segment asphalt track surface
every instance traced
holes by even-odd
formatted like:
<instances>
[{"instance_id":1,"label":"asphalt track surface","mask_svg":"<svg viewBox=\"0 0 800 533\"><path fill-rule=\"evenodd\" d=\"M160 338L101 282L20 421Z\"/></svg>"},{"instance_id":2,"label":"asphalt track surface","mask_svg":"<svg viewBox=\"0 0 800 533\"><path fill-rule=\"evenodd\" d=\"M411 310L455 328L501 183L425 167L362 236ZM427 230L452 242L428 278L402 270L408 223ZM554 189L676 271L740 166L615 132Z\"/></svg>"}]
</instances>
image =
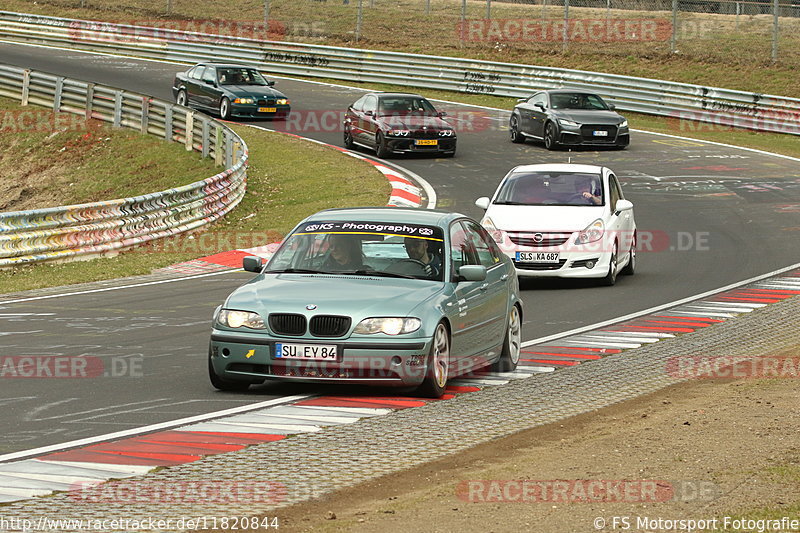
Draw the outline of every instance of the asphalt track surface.
<instances>
[{"instance_id":1,"label":"asphalt track surface","mask_svg":"<svg viewBox=\"0 0 800 533\"><path fill-rule=\"evenodd\" d=\"M559 333L680 299L796 263L800 257L800 161L735 148L635 132L629 150L548 152L540 144L513 145L505 129L508 113L492 112L476 132L465 131L469 124L455 124L459 132L458 154L452 159L401 157L391 160L423 177L437 190L438 207L480 217L473 200L492 192L503 175L514 165L566 161L607 165L619 175L628 199L633 200L638 230L652 236L650 249L639 252L636 276L621 277L614 288L596 287L591 282L559 281L523 282L525 309L523 341ZM293 394L324 392L320 386L266 384L243 395L215 392L206 379L206 358L211 312L232 289L250 277L247 273L239 272L162 284L0 305L0 355L39 355L92 356L104 359L107 371L119 374L86 379L4 379L0 396L0 455L214 411ZM70 51L0 44L0 62L115 86L171 101L172 76L184 66L94 55ZM321 118L327 112L341 112L364 91L278 78L277 86L305 116ZM303 120L299 124L259 123L341 146L341 129L315 126L319 121ZM452 116L461 117L476 109L456 104L438 104Z\"/></svg>"}]
</instances>

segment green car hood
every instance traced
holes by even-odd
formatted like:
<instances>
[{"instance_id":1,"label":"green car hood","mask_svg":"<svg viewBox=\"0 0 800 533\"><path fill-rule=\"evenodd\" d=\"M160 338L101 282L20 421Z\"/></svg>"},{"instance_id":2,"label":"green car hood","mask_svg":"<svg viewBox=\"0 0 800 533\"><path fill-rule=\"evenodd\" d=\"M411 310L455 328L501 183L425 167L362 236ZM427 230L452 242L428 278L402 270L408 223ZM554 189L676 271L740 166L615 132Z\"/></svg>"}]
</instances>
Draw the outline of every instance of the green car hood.
<instances>
[{"instance_id":1,"label":"green car hood","mask_svg":"<svg viewBox=\"0 0 800 533\"><path fill-rule=\"evenodd\" d=\"M286 98L286 96L281 92L267 85L224 85L221 87L236 97L243 97L264 98L262 97Z\"/></svg>"},{"instance_id":2,"label":"green car hood","mask_svg":"<svg viewBox=\"0 0 800 533\"><path fill-rule=\"evenodd\" d=\"M262 274L233 292L225 304L225 308L257 312L265 317L270 313L331 314L352 316L354 320L375 316L409 316L415 308L443 291L445 283L431 281L380 277L297 274ZM305 308L311 305L317 306L312 312Z\"/></svg>"}]
</instances>

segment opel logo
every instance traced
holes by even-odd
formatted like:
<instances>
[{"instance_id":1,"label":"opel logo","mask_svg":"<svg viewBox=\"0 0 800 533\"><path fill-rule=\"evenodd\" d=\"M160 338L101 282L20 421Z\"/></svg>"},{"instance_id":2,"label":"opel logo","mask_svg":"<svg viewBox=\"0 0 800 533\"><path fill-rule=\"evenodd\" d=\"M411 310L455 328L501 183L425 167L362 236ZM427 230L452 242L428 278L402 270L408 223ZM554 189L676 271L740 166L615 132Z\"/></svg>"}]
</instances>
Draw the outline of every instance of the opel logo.
<instances>
[{"instance_id":1,"label":"opel logo","mask_svg":"<svg viewBox=\"0 0 800 533\"><path fill-rule=\"evenodd\" d=\"M311 304L308 305L307 304L305 308L308 310L313 310L317 309L317 305Z\"/></svg>"},{"instance_id":2,"label":"opel logo","mask_svg":"<svg viewBox=\"0 0 800 533\"><path fill-rule=\"evenodd\" d=\"M537 233L533 235L533 241L537 243L541 243L543 240L543 236L541 233Z\"/></svg>"}]
</instances>

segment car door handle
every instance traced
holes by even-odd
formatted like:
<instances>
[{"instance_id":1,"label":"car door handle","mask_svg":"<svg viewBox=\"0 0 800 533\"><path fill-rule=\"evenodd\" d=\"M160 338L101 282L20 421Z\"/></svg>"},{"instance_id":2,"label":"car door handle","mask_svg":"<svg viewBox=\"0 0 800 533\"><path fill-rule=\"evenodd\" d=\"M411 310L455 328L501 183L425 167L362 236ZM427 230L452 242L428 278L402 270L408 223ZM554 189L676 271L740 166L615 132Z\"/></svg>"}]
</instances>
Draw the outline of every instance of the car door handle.
<instances>
[{"instance_id":1,"label":"car door handle","mask_svg":"<svg viewBox=\"0 0 800 533\"><path fill-rule=\"evenodd\" d=\"M489 285L488 283L484 283L478 288L482 291L484 291L488 289Z\"/></svg>"},{"instance_id":2,"label":"car door handle","mask_svg":"<svg viewBox=\"0 0 800 533\"><path fill-rule=\"evenodd\" d=\"M509 275L507 274L503 274L500 279L502 280L500 281L506 281L509 277Z\"/></svg>"}]
</instances>

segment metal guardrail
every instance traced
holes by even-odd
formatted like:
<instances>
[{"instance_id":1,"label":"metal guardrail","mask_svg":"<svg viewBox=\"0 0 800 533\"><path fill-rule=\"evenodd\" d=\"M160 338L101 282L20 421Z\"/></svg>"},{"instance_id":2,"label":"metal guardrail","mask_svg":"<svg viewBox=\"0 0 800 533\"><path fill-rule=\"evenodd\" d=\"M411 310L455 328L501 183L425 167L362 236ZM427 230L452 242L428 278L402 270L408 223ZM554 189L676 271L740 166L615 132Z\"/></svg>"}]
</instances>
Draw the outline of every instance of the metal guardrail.
<instances>
[{"instance_id":1,"label":"metal guardrail","mask_svg":"<svg viewBox=\"0 0 800 533\"><path fill-rule=\"evenodd\" d=\"M470 93L517 97L524 97L539 89L560 88L588 89L601 94L622 110L759 130L800 135L800 99L673 82L593 72L455 58L337 47L309 44L251 40L229 36L204 34L164 29L57 18L0 11L0 39L14 41L186 63L214 60L250 63L267 72L365 82L376 82L420 88L442 89Z\"/></svg>"},{"instance_id":2,"label":"metal guardrail","mask_svg":"<svg viewBox=\"0 0 800 533\"><path fill-rule=\"evenodd\" d=\"M57 112L68 112L161 137L213 158L227 169L212 177L180 187L134 197L62 207L0 213L0 267L43 261L72 259L81 256L107 254L157 239L196 229L223 216L237 205L245 193L248 152L245 142L226 126L201 114L170 103L114 88L0 64L0 95L27 104L45 106Z\"/></svg>"}]
</instances>

